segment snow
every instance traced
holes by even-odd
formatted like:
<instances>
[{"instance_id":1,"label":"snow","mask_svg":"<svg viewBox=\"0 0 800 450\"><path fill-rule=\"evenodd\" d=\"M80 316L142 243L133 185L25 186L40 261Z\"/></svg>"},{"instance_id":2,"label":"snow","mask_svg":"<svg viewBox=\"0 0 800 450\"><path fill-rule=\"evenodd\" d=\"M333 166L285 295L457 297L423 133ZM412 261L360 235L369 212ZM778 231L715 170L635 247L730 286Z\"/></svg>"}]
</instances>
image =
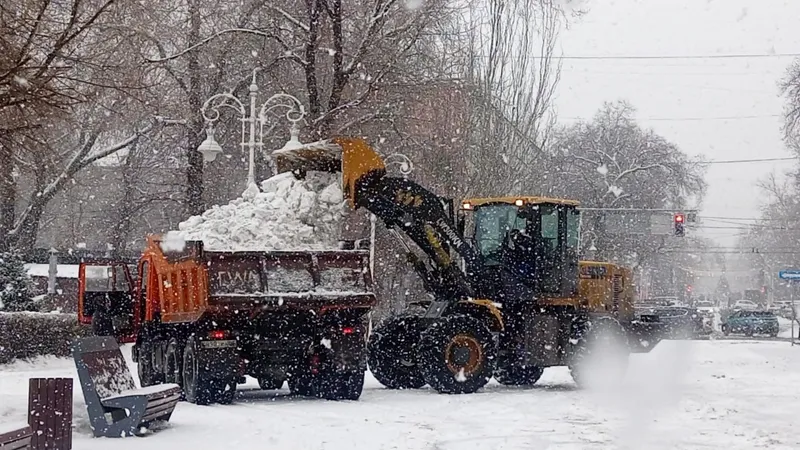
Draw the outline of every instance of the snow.
<instances>
[{"instance_id":1,"label":"snow","mask_svg":"<svg viewBox=\"0 0 800 450\"><path fill-rule=\"evenodd\" d=\"M25 264L25 268L29 276L34 277L49 277L49 264ZM59 264L57 267L57 278L78 278L79 265L71 265Z\"/></svg>"},{"instance_id":2,"label":"snow","mask_svg":"<svg viewBox=\"0 0 800 450\"><path fill-rule=\"evenodd\" d=\"M176 231L168 231L162 238L160 245L161 250L165 252L182 252L185 248L186 243L183 237L180 232Z\"/></svg>"},{"instance_id":3,"label":"snow","mask_svg":"<svg viewBox=\"0 0 800 450\"><path fill-rule=\"evenodd\" d=\"M792 336L792 321L793 320L778 316L780 317L777 317L779 325L779 332L778 337L783 338L790 339ZM796 321L794 324L794 336L797 337L800 330L800 326Z\"/></svg>"},{"instance_id":4,"label":"snow","mask_svg":"<svg viewBox=\"0 0 800 450\"><path fill-rule=\"evenodd\" d=\"M144 438L91 439L79 385L75 384L75 421L74 448L82 450L165 450L175 448L257 448L353 450L409 449L470 450L550 449L565 450L621 449L742 449L767 448L777 450L800 448L796 419L800 411L800 349L786 342L743 340L663 341L649 354L633 355L623 391L578 391L565 368L549 368L534 388L508 388L492 382L480 392L470 395L439 395L429 389L398 391L384 389L369 375L361 400L336 402L292 397L285 391L260 391L252 378L239 391L234 405L203 407L179 402L169 426ZM0 367L0 423L23 420L27 404L27 378L36 376L76 376L71 359L45 358Z\"/></svg>"},{"instance_id":5,"label":"snow","mask_svg":"<svg viewBox=\"0 0 800 450\"><path fill-rule=\"evenodd\" d=\"M13 422L14 421L6 423L7 422L0 423L0 435L22 429L28 426L28 423L25 421L21 421Z\"/></svg>"},{"instance_id":6,"label":"snow","mask_svg":"<svg viewBox=\"0 0 800 450\"><path fill-rule=\"evenodd\" d=\"M103 400L110 400L125 397L137 395L145 395L156 394L172 389L179 387L177 384L163 384L159 385L149 386L145 387L127 390L123 391L118 394L103 398Z\"/></svg>"},{"instance_id":7,"label":"snow","mask_svg":"<svg viewBox=\"0 0 800 450\"><path fill-rule=\"evenodd\" d=\"M323 250L337 248L343 214L344 201L339 175L320 172L309 172L304 180L298 180L290 173L279 174L261 183L261 192L248 194L225 205L213 207L199 216L194 216L179 224L179 233L186 240L202 240L206 250L215 251Z\"/></svg>"}]
</instances>

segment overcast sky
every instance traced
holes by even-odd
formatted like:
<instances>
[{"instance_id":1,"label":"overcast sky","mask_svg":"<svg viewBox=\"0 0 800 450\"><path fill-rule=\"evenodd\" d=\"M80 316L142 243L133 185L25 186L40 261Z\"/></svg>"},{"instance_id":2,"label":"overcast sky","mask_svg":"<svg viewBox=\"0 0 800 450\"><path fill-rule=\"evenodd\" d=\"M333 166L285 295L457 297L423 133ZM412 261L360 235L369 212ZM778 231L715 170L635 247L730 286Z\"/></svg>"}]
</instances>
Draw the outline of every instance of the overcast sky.
<instances>
[{"instance_id":1,"label":"overcast sky","mask_svg":"<svg viewBox=\"0 0 800 450\"><path fill-rule=\"evenodd\" d=\"M700 155L709 160L721 160L791 156L782 143L781 132L783 100L779 96L778 83L793 58L787 57L733 59L587 60L564 60L556 104L559 117L563 122L575 117L588 118L606 101L625 99L638 109L637 117L641 124L654 129L691 155ZM800 0L596 0L589 2L589 13L572 24L562 35L560 52L565 56L767 54L800 53ZM705 174L709 187L700 215L714 217L757 217L759 213L759 191L755 184L772 172L782 173L792 166L790 162L712 165ZM705 228L703 234L727 245L736 243L737 230ZM703 219L706 226L731 226L724 223Z\"/></svg>"}]
</instances>

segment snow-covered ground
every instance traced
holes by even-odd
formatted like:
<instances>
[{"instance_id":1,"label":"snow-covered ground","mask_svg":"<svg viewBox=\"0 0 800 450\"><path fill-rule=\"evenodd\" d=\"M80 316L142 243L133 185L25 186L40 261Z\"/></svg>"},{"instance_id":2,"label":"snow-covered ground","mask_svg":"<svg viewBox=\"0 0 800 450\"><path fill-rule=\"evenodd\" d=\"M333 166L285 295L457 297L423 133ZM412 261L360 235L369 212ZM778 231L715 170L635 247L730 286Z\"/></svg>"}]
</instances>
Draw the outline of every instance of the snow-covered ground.
<instances>
[{"instance_id":1,"label":"snow-covered ground","mask_svg":"<svg viewBox=\"0 0 800 450\"><path fill-rule=\"evenodd\" d=\"M660 343L650 354L633 356L624 389L616 392L577 391L565 368L549 368L537 387L529 389L512 389L492 383L477 394L456 396L440 395L426 389L417 391L389 391L370 378L359 402L335 402L290 397L286 391L264 392L252 384L242 388L235 405L202 407L180 402L168 428L148 436L113 440L91 438L79 388L75 391L75 449L243 449L330 449L334 450L425 449L435 450L580 449L798 449L800 444L800 349L786 342L712 341L672 341ZM47 376L75 376L71 359L42 358L32 363L22 362L0 367L0 423L18 421L25 415L27 378Z\"/></svg>"}]
</instances>

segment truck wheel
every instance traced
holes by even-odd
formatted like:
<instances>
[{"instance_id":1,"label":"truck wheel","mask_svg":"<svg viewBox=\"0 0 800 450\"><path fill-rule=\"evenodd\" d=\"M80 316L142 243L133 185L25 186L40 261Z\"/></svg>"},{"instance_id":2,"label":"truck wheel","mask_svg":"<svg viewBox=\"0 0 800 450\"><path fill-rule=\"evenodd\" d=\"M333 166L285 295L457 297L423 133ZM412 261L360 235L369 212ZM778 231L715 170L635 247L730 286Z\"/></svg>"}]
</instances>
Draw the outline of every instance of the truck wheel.
<instances>
[{"instance_id":1,"label":"truck wheel","mask_svg":"<svg viewBox=\"0 0 800 450\"><path fill-rule=\"evenodd\" d=\"M508 386L531 386L535 384L543 374L544 369L540 367L518 365L511 363L505 363L496 369L494 375L495 379L501 384Z\"/></svg>"},{"instance_id":2,"label":"truck wheel","mask_svg":"<svg viewBox=\"0 0 800 450\"><path fill-rule=\"evenodd\" d=\"M182 359L181 346L175 339L171 339L167 347L165 354L164 377L165 383L176 384L183 388L182 365ZM182 390L181 395L181 399L186 399Z\"/></svg>"},{"instance_id":3,"label":"truck wheel","mask_svg":"<svg viewBox=\"0 0 800 450\"><path fill-rule=\"evenodd\" d=\"M217 381L211 384L216 395L215 399L217 403L225 405L232 403L235 397L237 386L236 381L227 383Z\"/></svg>"},{"instance_id":4,"label":"truck wheel","mask_svg":"<svg viewBox=\"0 0 800 450\"><path fill-rule=\"evenodd\" d=\"M497 351L492 334L487 325L473 318L462 315L454 315L437 319L422 333L418 350L418 363L423 377L428 384L439 392L455 394L476 392L492 378Z\"/></svg>"},{"instance_id":5,"label":"truck wheel","mask_svg":"<svg viewBox=\"0 0 800 450\"><path fill-rule=\"evenodd\" d=\"M629 349L625 332L621 325L614 319L606 317L592 319L588 329L576 339L571 349L570 374L577 385L582 388L596 385L609 386L617 386L624 377L628 365Z\"/></svg>"},{"instance_id":6,"label":"truck wheel","mask_svg":"<svg viewBox=\"0 0 800 450\"><path fill-rule=\"evenodd\" d=\"M213 402L215 395L215 390L205 371L201 370L196 354L196 345L194 340L190 340L185 347L183 358L183 387L185 398L188 402L200 405L207 405Z\"/></svg>"},{"instance_id":7,"label":"truck wheel","mask_svg":"<svg viewBox=\"0 0 800 450\"><path fill-rule=\"evenodd\" d=\"M296 375L288 378L288 385L291 393L295 395L304 396L313 396L314 393L310 379L310 376Z\"/></svg>"},{"instance_id":8,"label":"truck wheel","mask_svg":"<svg viewBox=\"0 0 800 450\"><path fill-rule=\"evenodd\" d=\"M384 321L375 329L370 337L367 347L367 355L368 365L374 376L381 384L390 389L415 389L423 387L426 383L417 364L416 348L424 327L421 318L417 316L397 316Z\"/></svg>"},{"instance_id":9,"label":"truck wheel","mask_svg":"<svg viewBox=\"0 0 800 450\"><path fill-rule=\"evenodd\" d=\"M113 336L114 332L112 318L105 312L101 310L96 310L92 316L91 324L93 333L97 336Z\"/></svg>"},{"instance_id":10,"label":"truck wheel","mask_svg":"<svg viewBox=\"0 0 800 450\"><path fill-rule=\"evenodd\" d=\"M726 336L728 336L730 333L730 331L727 325L723 324L721 327L722 333Z\"/></svg>"},{"instance_id":11,"label":"truck wheel","mask_svg":"<svg viewBox=\"0 0 800 450\"><path fill-rule=\"evenodd\" d=\"M754 333L753 329L751 328L746 328L744 332L745 336L750 337L752 337Z\"/></svg>"},{"instance_id":12,"label":"truck wheel","mask_svg":"<svg viewBox=\"0 0 800 450\"><path fill-rule=\"evenodd\" d=\"M363 390L364 378L364 372L329 373L315 379L315 392L318 397L328 400L358 400Z\"/></svg>"},{"instance_id":13,"label":"truck wheel","mask_svg":"<svg viewBox=\"0 0 800 450\"><path fill-rule=\"evenodd\" d=\"M259 387L263 390L276 390L282 387L285 380L282 378L277 378L269 376L263 376L258 378Z\"/></svg>"},{"instance_id":14,"label":"truck wheel","mask_svg":"<svg viewBox=\"0 0 800 450\"><path fill-rule=\"evenodd\" d=\"M157 384L158 384L158 378L153 367L153 348L152 344L145 344L143 345L138 345L137 348L138 356L137 371L141 387L151 386Z\"/></svg>"}]
</instances>

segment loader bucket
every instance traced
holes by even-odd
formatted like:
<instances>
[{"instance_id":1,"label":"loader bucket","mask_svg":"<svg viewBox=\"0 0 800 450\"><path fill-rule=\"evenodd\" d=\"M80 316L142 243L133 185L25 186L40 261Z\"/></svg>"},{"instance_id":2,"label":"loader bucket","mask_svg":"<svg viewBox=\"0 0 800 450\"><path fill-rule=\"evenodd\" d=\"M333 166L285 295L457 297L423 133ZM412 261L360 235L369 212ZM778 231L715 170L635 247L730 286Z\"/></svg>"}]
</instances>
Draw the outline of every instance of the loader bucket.
<instances>
[{"instance_id":1,"label":"loader bucket","mask_svg":"<svg viewBox=\"0 0 800 450\"><path fill-rule=\"evenodd\" d=\"M382 177L386 172L385 164L382 158L368 145L366 141L360 138L344 137L340 137L332 140L341 147L342 161L341 169L342 171L342 186L345 198L347 198L351 207L357 208L357 196L359 184L367 180L372 177Z\"/></svg>"},{"instance_id":2,"label":"loader bucket","mask_svg":"<svg viewBox=\"0 0 800 450\"><path fill-rule=\"evenodd\" d=\"M319 171L335 173L341 171L342 160L342 156L341 148L333 142L326 140L284 148L274 151L272 155L275 161L277 172L280 173L292 171L300 173L308 171Z\"/></svg>"},{"instance_id":3,"label":"loader bucket","mask_svg":"<svg viewBox=\"0 0 800 450\"><path fill-rule=\"evenodd\" d=\"M291 171L300 174L307 171L342 172L342 186L345 198L349 200L351 207L355 208L357 203L355 198L359 184L372 177L379 177L385 175L386 171L383 159L362 138L339 137L331 140L299 145L278 150L272 153L278 173Z\"/></svg>"}]
</instances>

